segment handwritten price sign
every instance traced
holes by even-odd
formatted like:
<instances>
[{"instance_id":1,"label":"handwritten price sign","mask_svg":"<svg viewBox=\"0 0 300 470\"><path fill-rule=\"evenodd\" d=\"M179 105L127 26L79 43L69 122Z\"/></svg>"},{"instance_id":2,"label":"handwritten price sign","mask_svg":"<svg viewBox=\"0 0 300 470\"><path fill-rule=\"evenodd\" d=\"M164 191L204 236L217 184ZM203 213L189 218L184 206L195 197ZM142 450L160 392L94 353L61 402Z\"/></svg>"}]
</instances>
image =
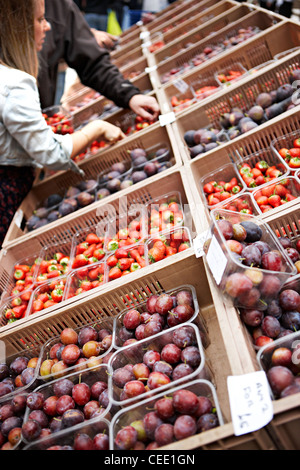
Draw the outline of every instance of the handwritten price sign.
<instances>
[{"instance_id":1,"label":"handwritten price sign","mask_svg":"<svg viewBox=\"0 0 300 470\"><path fill-rule=\"evenodd\" d=\"M235 435L240 435L256 431L269 423L273 417L273 407L268 383L266 375L264 371L260 371L238 376L228 376L227 381L232 419Z\"/></svg>"}]
</instances>

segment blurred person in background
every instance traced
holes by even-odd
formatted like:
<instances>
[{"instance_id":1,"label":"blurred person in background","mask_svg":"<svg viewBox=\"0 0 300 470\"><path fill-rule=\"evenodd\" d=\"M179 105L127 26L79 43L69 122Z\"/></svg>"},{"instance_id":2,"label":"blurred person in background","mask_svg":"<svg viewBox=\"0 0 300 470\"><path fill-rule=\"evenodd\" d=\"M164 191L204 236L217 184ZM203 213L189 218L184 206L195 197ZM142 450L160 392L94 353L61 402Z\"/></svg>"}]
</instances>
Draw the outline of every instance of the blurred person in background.
<instances>
[{"instance_id":1,"label":"blurred person in background","mask_svg":"<svg viewBox=\"0 0 300 470\"><path fill-rule=\"evenodd\" d=\"M54 105L59 61L64 60L68 67L75 70L82 84L100 93L121 108L128 108L144 119L151 121L157 119L159 112L159 106L156 99L151 96L143 95L139 89L123 76L119 70L111 61L109 52L99 46L88 24L77 6L73 0L45 0L45 16L52 27L47 33L44 46L40 54L40 64L38 82L42 109Z\"/></svg>"}]
</instances>

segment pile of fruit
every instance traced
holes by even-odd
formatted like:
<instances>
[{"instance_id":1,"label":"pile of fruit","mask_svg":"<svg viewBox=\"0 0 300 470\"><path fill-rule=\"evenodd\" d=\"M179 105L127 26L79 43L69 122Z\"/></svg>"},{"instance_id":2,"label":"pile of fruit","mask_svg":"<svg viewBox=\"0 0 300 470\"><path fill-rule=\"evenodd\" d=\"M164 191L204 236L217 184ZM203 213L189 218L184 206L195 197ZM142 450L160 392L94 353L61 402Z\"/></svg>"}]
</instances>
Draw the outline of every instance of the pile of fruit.
<instances>
[{"instance_id":1,"label":"pile of fruit","mask_svg":"<svg viewBox=\"0 0 300 470\"><path fill-rule=\"evenodd\" d=\"M128 152L130 159L126 162L118 162L111 164L109 168L94 179L90 178L75 185L70 186L63 195L55 193L49 195L27 220L26 227L28 231L33 231L72 213L121 190L127 188L167 169L172 166L172 155L167 146L157 146L157 150L146 150L142 148L134 148Z\"/></svg>"},{"instance_id":2,"label":"pile of fruit","mask_svg":"<svg viewBox=\"0 0 300 470\"><path fill-rule=\"evenodd\" d=\"M291 260L295 265L298 272L299 274L300 272L300 239L294 240L294 241L289 238L286 236L281 236L280 238L279 236L279 241L283 248L285 252L289 257Z\"/></svg>"},{"instance_id":3,"label":"pile of fruit","mask_svg":"<svg viewBox=\"0 0 300 470\"><path fill-rule=\"evenodd\" d=\"M244 309L255 309L261 311L267 310L268 307L277 296L283 284L287 279L288 273L293 274L297 271L286 257L285 253L276 245L274 240L267 236L264 229L258 224L251 220L240 221L238 216L236 221L232 218L224 218L221 216L216 222L216 228L223 238L233 263L233 267L228 274L223 276L221 283L221 287L226 295L233 301L235 306ZM281 278L284 272L285 278Z\"/></svg>"},{"instance_id":4,"label":"pile of fruit","mask_svg":"<svg viewBox=\"0 0 300 470\"><path fill-rule=\"evenodd\" d=\"M274 90L269 92L263 92L259 93L254 104L249 109L245 110L237 106L230 109L219 116L219 128L215 129L211 126L214 132L210 132L209 141L212 145L207 146L207 132L208 128L201 128L194 130L190 129L185 132L183 137L185 142L188 147L191 158L194 158L203 153L216 147L220 142L219 136L221 128L226 135L227 141L232 140L256 128L265 122L283 113L288 110L293 108L297 105L293 99L295 90L291 83L285 83ZM201 138L202 134L204 134L205 138ZM283 149L282 154L287 153Z\"/></svg>"},{"instance_id":5,"label":"pile of fruit","mask_svg":"<svg viewBox=\"0 0 300 470\"><path fill-rule=\"evenodd\" d=\"M28 219L26 225L28 231L30 232L44 226L91 204L95 201L95 193L97 186L97 180L93 179L88 179L68 188L63 195L56 193L50 194L42 203L38 208L34 210L32 215Z\"/></svg>"},{"instance_id":6,"label":"pile of fruit","mask_svg":"<svg viewBox=\"0 0 300 470\"><path fill-rule=\"evenodd\" d=\"M72 122L72 118L65 113L61 111L60 111L53 113L49 113L45 112L44 111L43 116L46 122L51 128L54 133L65 135L66 134L71 134L74 132L74 128Z\"/></svg>"},{"instance_id":7,"label":"pile of fruit","mask_svg":"<svg viewBox=\"0 0 300 470\"><path fill-rule=\"evenodd\" d=\"M112 345L112 330L107 327L98 327L95 325L88 325L76 330L70 327L64 328L58 337L47 343L47 349L44 351L39 371L39 377L44 380L55 379L60 378L71 373L83 371L91 368L104 362L104 358Z\"/></svg>"},{"instance_id":8,"label":"pile of fruit","mask_svg":"<svg viewBox=\"0 0 300 470\"><path fill-rule=\"evenodd\" d=\"M50 281L45 281L38 287L34 290L29 304L28 308L25 313L25 316L33 314L56 305L62 302L65 298L66 276L56 277Z\"/></svg>"},{"instance_id":9,"label":"pile of fruit","mask_svg":"<svg viewBox=\"0 0 300 470\"><path fill-rule=\"evenodd\" d=\"M280 148L278 152L279 154L287 164L291 170L298 170L300 167L300 138L295 138L291 147L287 148L283 147Z\"/></svg>"},{"instance_id":10,"label":"pile of fruit","mask_svg":"<svg viewBox=\"0 0 300 470\"><path fill-rule=\"evenodd\" d=\"M201 53L197 53L193 58L181 66L174 67L169 71L164 73L160 78L162 84L167 83L175 77L189 70L202 64L212 58L217 56L225 51L230 49L236 45L240 44L246 40L252 37L256 34L260 32L260 28L250 26L246 28L240 28L238 31L229 33L226 39L217 44L213 44L205 47Z\"/></svg>"},{"instance_id":11,"label":"pile of fruit","mask_svg":"<svg viewBox=\"0 0 300 470\"><path fill-rule=\"evenodd\" d=\"M241 193L243 194L233 197L228 203L224 202L225 203L219 203L222 208L222 209L229 210L233 212L238 212L242 214L257 215L258 211L257 211L251 198L251 195L247 193Z\"/></svg>"},{"instance_id":12,"label":"pile of fruit","mask_svg":"<svg viewBox=\"0 0 300 470\"><path fill-rule=\"evenodd\" d=\"M270 183L260 189L258 189L253 192L253 196L261 212L264 213L296 199L299 197L299 186L298 182L291 177L284 178L280 178L277 183L270 184Z\"/></svg>"},{"instance_id":13,"label":"pile of fruit","mask_svg":"<svg viewBox=\"0 0 300 470\"><path fill-rule=\"evenodd\" d=\"M281 162L271 165L264 160L260 160L252 164L245 162L238 165L239 173L247 188L256 188L282 176L286 171Z\"/></svg>"},{"instance_id":14,"label":"pile of fruit","mask_svg":"<svg viewBox=\"0 0 300 470\"><path fill-rule=\"evenodd\" d=\"M234 196L238 194L242 191L243 187L240 181L238 181L237 177L232 177L228 182L221 180L215 181L217 180L212 180L208 182L203 185L203 191L205 195L207 202L208 206L214 206L221 203Z\"/></svg>"},{"instance_id":15,"label":"pile of fruit","mask_svg":"<svg viewBox=\"0 0 300 470\"><path fill-rule=\"evenodd\" d=\"M55 433L63 429L69 428L94 418L109 414L108 386L107 381L99 379L99 374L95 373L89 377L89 383L85 378L82 382L79 375L75 381L67 378L52 382L49 388L43 387L28 394L26 401L27 411L26 416L21 426L21 435L25 442L29 443L41 438Z\"/></svg>"},{"instance_id":16,"label":"pile of fruit","mask_svg":"<svg viewBox=\"0 0 300 470\"><path fill-rule=\"evenodd\" d=\"M151 238L147 240L147 257L149 264L153 264L166 258L186 250L191 247L191 240L190 235L187 229L183 227L184 228L175 229L172 231L165 234L159 234L156 236L149 237Z\"/></svg>"},{"instance_id":17,"label":"pile of fruit","mask_svg":"<svg viewBox=\"0 0 300 470\"><path fill-rule=\"evenodd\" d=\"M217 78L221 84L227 84L240 78L244 75L245 72L244 71L236 70L232 70L232 69L227 72L223 73L219 73L217 74Z\"/></svg>"},{"instance_id":18,"label":"pile of fruit","mask_svg":"<svg viewBox=\"0 0 300 470\"><path fill-rule=\"evenodd\" d=\"M116 433L114 437L114 446L115 450L147 450L151 451L158 448L203 432L210 429L213 429L219 426L219 422L217 414L211 399L206 396L198 394L186 388L181 388L164 397L156 399L152 405L153 411L141 412L141 417L120 429Z\"/></svg>"},{"instance_id":19,"label":"pile of fruit","mask_svg":"<svg viewBox=\"0 0 300 470\"><path fill-rule=\"evenodd\" d=\"M38 372L36 370L39 361L39 357L30 357L29 355L23 354L12 359L11 364L1 363L0 366L0 397L4 397L18 390L25 388L29 388L33 384Z\"/></svg>"},{"instance_id":20,"label":"pile of fruit","mask_svg":"<svg viewBox=\"0 0 300 470\"><path fill-rule=\"evenodd\" d=\"M165 341L157 336L150 342L143 341L139 350L135 344L129 345L125 350L121 349L113 354L110 364L113 372L111 377L112 389L112 396L115 403L129 403L134 402L135 397L145 398L148 391L155 390L161 387L166 388L170 383L176 385L177 381L184 377L191 378L196 371L200 371L203 367L202 355L199 346L197 337L194 329L191 324L181 326L173 330L171 335L167 336ZM123 363L127 358L127 364L119 366L119 362ZM168 332L162 332L161 335L168 334Z\"/></svg>"},{"instance_id":21,"label":"pile of fruit","mask_svg":"<svg viewBox=\"0 0 300 470\"><path fill-rule=\"evenodd\" d=\"M286 397L300 392L300 380L299 375L300 371L299 360L299 343L295 338L295 342L291 345L287 345L283 344L274 348L272 352L271 357L266 372L269 383L275 399Z\"/></svg>"},{"instance_id":22,"label":"pile of fruit","mask_svg":"<svg viewBox=\"0 0 300 470\"><path fill-rule=\"evenodd\" d=\"M134 308L130 308L117 319L115 335L117 336L115 340L118 347L123 347L154 335L164 330L189 321L194 317L196 313L193 296L192 292L188 289L180 289L176 292L172 293L152 294L144 304Z\"/></svg>"}]
</instances>

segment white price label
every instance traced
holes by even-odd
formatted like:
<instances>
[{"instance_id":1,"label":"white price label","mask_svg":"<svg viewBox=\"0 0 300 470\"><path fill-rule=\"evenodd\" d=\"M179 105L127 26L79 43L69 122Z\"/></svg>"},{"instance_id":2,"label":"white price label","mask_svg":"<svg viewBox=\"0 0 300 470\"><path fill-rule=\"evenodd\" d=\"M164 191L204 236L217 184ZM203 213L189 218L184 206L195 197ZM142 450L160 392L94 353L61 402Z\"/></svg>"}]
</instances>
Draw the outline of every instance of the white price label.
<instances>
[{"instance_id":1,"label":"white price label","mask_svg":"<svg viewBox=\"0 0 300 470\"><path fill-rule=\"evenodd\" d=\"M157 66L155 65L151 67L146 67L145 69L145 73L150 73L157 70Z\"/></svg>"},{"instance_id":2,"label":"white price label","mask_svg":"<svg viewBox=\"0 0 300 470\"><path fill-rule=\"evenodd\" d=\"M189 86L184 80L180 79L177 79L173 81L173 85L182 93L184 93L188 90Z\"/></svg>"},{"instance_id":3,"label":"white price label","mask_svg":"<svg viewBox=\"0 0 300 470\"><path fill-rule=\"evenodd\" d=\"M255 372L238 376L227 376L227 383L233 427L236 436L246 434L262 428L272 420L273 416L273 407L268 383L266 375L264 371Z\"/></svg>"},{"instance_id":4,"label":"white price label","mask_svg":"<svg viewBox=\"0 0 300 470\"><path fill-rule=\"evenodd\" d=\"M141 40L148 39L150 35L150 32L148 31L144 31L140 33L140 38Z\"/></svg>"},{"instance_id":5,"label":"white price label","mask_svg":"<svg viewBox=\"0 0 300 470\"><path fill-rule=\"evenodd\" d=\"M174 112L170 112L165 114L159 115L159 120L161 127L165 126L165 125L173 123L176 119L175 114Z\"/></svg>"},{"instance_id":6,"label":"white price label","mask_svg":"<svg viewBox=\"0 0 300 470\"><path fill-rule=\"evenodd\" d=\"M206 231L201 233L194 238L193 243L195 255L198 258L202 256L204 254L203 247L206 240L207 239L208 231Z\"/></svg>"},{"instance_id":7,"label":"white price label","mask_svg":"<svg viewBox=\"0 0 300 470\"><path fill-rule=\"evenodd\" d=\"M215 236L213 236L209 245L209 248L206 257L206 259L217 285L219 285L222 279L222 277L226 268L227 263L227 259L220 245Z\"/></svg>"}]
</instances>

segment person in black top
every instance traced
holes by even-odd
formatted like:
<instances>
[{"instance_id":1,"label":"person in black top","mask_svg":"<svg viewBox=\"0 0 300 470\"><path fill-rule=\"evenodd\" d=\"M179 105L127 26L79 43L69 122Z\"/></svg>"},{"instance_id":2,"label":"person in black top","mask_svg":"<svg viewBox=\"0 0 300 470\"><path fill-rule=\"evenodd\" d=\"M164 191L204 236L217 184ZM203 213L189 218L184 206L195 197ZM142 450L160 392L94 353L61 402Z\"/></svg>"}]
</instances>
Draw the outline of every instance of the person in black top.
<instances>
[{"instance_id":1,"label":"person in black top","mask_svg":"<svg viewBox=\"0 0 300 470\"><path fill-rule=\"evenodd\" d=\"M73 0L45 0L45 15L51 26L51 30L47 32L45 43L40 55L40 68L38 78L38 84L42 109L54 105L57 80L58 66L61 60L65 61L68 66L76 71L82 84L97 91L120 107L125 108L130 108L135 114L140 115L143 119L152 120L157 119L159 112L159 106L156 99L152 96L142 94L140 90L131 82L125 79L117 67L111 62L109 52L99 46L90 28L79 9Z\"/></svg>"}]
</instances>

